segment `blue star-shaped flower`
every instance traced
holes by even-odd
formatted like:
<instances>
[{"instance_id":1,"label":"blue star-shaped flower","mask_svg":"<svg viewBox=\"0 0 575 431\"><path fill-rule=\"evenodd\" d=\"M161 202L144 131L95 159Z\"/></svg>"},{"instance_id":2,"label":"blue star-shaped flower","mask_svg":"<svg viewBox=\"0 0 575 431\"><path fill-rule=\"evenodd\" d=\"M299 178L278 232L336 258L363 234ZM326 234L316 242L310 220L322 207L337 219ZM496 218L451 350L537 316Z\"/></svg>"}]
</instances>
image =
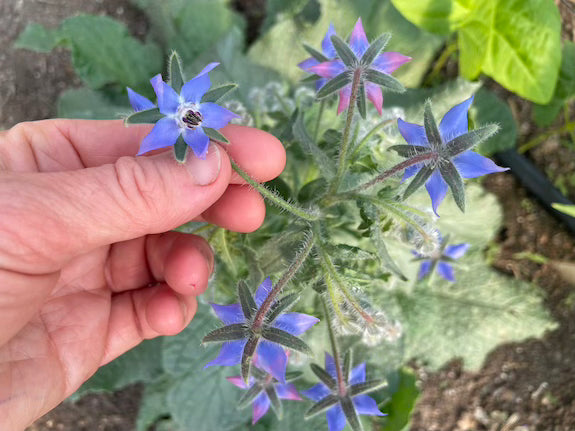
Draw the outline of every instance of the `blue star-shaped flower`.
<instances>
[{"instance_id":1,"label":"blue star-shaped flower","mask_svg":"<svg viewBox=\"0 0 575 431\"><path fill-rule=\"evenodd\" d=\"M450 262L460 258L468 251L470 244L464 243L452 245L448 245L444 242L442 246L436 252L429 255L423 255L414 251L413 254L422 262L418 274L418 279L420 280L437 268L437 273L445 279L451 282L455 282L454 269Z\"/></svg>"},{"instance_id":2,"label":"blue star-shaped flower","mask_svg":"<svg viewBox=\"0 0 575 431\"><path fill-rule=\"evenodd\" d=\"M366 364L363 363L350 370L349 377L348 386L345 393L341 394L335 386L331 388L323 383L319 383L309 389L301 392L303 395L316 402L318 406L322 403L326 406L334 405L327 410L326 414L328 423L329 431L339 431L343 430L346 424L346 416L342 404L351 401L352 409L355 410L355 417L359 414L377 416L382 416L386 415L378 409L376 401L364 392L375 390L382 386L378 382L372 386L366 383ZM337 380L337 372L335 362L332 356L326 353L325 358L325 369L334 382Z\"/></svg>"},{"instance_id":3,"label":"blue star-shaped flower","mask_svg":"<svg viewBox=\"0 0 575 431\"><path fill-rule=\"evenodd\" d=\"M471 150L475 146L498 131L498 127L492 124L469 132L467 114L474 97L471 97L447 112L437 127L431 111L431 105L426 102L424 116L424 126L414 124L398 119L398 127L401 134L409 145L398 145L390 147L401 155L407 157L418 157L427 156L427 161L408 167L405 171L402 182L415 175L414 179L406 190L405 197L414 192L418 187L424 183L431 199L433 211L437 215L437 210L447 193L448 187L451 189L456 202L460 208L464 210L465 198L462 178L474 178L491 173L505 171L509 169L497 166L493 161Z\"/></svg>"},{"instance_id":4,"label":"blue star-shaped flower","mask_svg":"<svg viewBox=\"0 0 575 431\"><path fill-rule=\"evenodd\" d=\"M201 103L202 96L209 90L211 84L208 73L220 63L210 63L195 77L183 85L180 94L162 80L161 74L157 75L150 80L156 94L159 110L165 117L157 121L151 132L143 140L138 155L157 149L172 146L182 134L184 140L198 158L205 159L209 143L209 137L203 132L203 127L219 129L227 125L231 119L239 116L214 103ZM146 98L128 89L130 101L136 112L154 107L153 103Z\"/></svg>"},{"instance_id":5,"label":"blue star-shaped flower","mask_svg":"<svg viewBox=\"0 0 575 431\"><path fill-rule=\"evenodd\" d=\"M332 42L331 41L331 36L336 34L335 28L331 22L328 29L328 30L322 42L322 52L326 59L332 60L336 58L337 54ZM310 57L298 64L298 67L305 71L305 72L312 73L311 68L320 64L320 61L313 57ZM315 81L316 91L323 87L328 80L327 78L320 78Z\"/></svg>"},{"instance_id":6,"label":"blue star-shaped flower","mask_svg":"<svg viewBox=\"0 0 575 431\"><path fill-rule=\"evenodd\" d=\"M225 341L217 358L207 364L206 367L218 365L229 366L240 364L245 353L246 345L254 351L253 361L254 365L270 374L279 381L284 383L287 363L287 355L282 345L298 349L308 348L303 341L296 338L318 323L319 319L305 314L293 312L281 313L277 307L286 305L284 298L294 302L297 297L286 297L274 302L262 321L256 324L257 312L273 288L271 280L268 276L258 288L255 294L255 301L249 297L248 301L254 301L253 308L248 304L237 304L225 305L211 304L216 314L227 326L208 334L204 339L205 342L218 341ZM244 298L250 295L248 291ZM242 299L240 290L240 301Z\"/></svg>"}]
</instances>

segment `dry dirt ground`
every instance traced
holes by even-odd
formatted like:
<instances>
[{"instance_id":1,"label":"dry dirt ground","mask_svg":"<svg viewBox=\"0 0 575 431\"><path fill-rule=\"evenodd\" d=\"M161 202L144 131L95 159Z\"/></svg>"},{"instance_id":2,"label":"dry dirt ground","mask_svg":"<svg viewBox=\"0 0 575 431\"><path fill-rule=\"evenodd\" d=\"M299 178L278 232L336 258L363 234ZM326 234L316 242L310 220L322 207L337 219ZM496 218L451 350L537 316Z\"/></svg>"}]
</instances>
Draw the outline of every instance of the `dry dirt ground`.
<instances>
[{"instance_id":1,"label":"dry dirt ground","mask_svg":"<svg viewBox=\"0 0 575 431\"><path fill-rule=\"evenodd\" d=\"M542 339L502 346L492 352L479 372L473 373L464 371L461 363L455 360L434 374L417 369L423 393L414 414L412 431L453 431L476 430L509 431L575 431L575 287L565 282L552 267L517 257L517 253L528 251L554 259L575 262L575 239L534 201L509 173L493 175L485 181L486 187L500 198L505 214L505 223L498 240L499 249L493 263L497 269L516 277L537 282L543 291L546 304L560 325L556 330L545 335ZM64 17L83 12L109 15L126 23L134 35L141 37L146 34L147 24L143 16L125 0L0 0L0 130L22 121L49 118L55 115L55 101L62 90L79 84L70 65L68 53L60 49L47 55L11 49L12 42L28 22L36 22L55 27ZM135 386L111 395L91 395L74 404L65 403L32 426L28 431L60 430L65 431L132 431L141 389ZM575 171L574 149L567 149L554 137L530 153L530 157L556 179ZM237 6L249 17L251 39L257 34L257 24L262 18L262 0L237 0ZM512 98L523 141L537 132L530 123L530 106ZM570 0L561 0L565 38L573 39L572 14L565 4ZM567 183L566 187L571 199L575 198L575 185Z\"/></svg>"}]
</instances>

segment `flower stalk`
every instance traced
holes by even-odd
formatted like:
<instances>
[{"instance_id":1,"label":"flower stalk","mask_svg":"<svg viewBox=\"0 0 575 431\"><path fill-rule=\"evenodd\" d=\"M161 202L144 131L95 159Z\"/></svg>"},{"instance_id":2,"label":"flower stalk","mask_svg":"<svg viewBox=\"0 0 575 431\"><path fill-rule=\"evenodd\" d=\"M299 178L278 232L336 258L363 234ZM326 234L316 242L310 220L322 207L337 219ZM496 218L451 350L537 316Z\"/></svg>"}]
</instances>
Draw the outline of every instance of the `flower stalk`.
<instances>
[{"instance_id":1,"label":"flower stalk","mask_svg":"<svg viewBox=\"0 0 575 431\"><path fill-rule=\"evenodd\" d=\"M337 383L338 391L340 396L344 396L347 390L346 383L341 365L340 352L332 322L329 315L329 310L326 302L324 298L322 298L322 303L329 336L337 375Z\"/></svg>"}]
</instances>

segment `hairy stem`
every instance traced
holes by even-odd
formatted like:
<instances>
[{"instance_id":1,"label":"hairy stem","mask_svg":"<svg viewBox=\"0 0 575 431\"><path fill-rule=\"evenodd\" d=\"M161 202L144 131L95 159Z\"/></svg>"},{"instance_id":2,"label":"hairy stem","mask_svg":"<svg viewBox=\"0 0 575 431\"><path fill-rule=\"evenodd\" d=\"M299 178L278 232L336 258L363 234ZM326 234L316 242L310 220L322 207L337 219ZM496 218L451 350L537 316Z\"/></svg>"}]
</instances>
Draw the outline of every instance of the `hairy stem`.
<instances>
[{"instance_id":1,"label":"hairy stem","mask_svg":"<svg viewBox=\"0 0 575 431\"><path fill-rule=\"evenodd\" d=\"M314 142L317 143L318 138L322 119L325 107L325 100L322 99L320 103L319 110L315 126L314 135Z\"/></svg>"},{"instance_id":2,"label":"hairy stem","mask_svg":"<svg viewBox=\"0 0 575 431\"><path fill-rule=\"evenodd\" d=\"M265 198L280 208L285 210L301 219L310 222L317 220L319 216L301 208L286 201L263 185L254 180L233 161L230 159L233 169L249 184L255 189Z\"/></svg>"},{"instance_id":3,"label":"hairy stem","mask_svg":"<svg viewBox=\"0 0 575 431\"><path fill-rule=\"evenodd\" d=\"M331 192L336 192L343 178L346 166L348 148L349 146L349 138L351 131L356 102L361 81L362 70L361 68L357 68L354 73L351 93L344 130L342 136L342 141L340 149L337 173L331 188Z\"/></svg>"},{"instance_id":4,"label":"hairy stem","mask_svg":"<svg viewBox=\"0 0 575 431\"><path fill-rule=\"evenodd\" d=\"M333 324L330 319L328 307L326 301L322 297L322 303L326 322L330 339L337 376L338 389L339 395L344 396L346 393L346 383L344 379L340 356L339 348L333 326Z\"/></svg>"},{"instance_id":5,"label":"hairy stem","mask_svg":"<svg viewBox=\"0 0 575 431\"><path fill-rule=\"evenodd\" d=\"M359 153L359 152L364 145L370 140L372 136L376 133L382 128L393 122L395 120L384 120L371 129L362 139L353 151L353 152L351 156L352 161Z\"/></svg>"}]
</instances>

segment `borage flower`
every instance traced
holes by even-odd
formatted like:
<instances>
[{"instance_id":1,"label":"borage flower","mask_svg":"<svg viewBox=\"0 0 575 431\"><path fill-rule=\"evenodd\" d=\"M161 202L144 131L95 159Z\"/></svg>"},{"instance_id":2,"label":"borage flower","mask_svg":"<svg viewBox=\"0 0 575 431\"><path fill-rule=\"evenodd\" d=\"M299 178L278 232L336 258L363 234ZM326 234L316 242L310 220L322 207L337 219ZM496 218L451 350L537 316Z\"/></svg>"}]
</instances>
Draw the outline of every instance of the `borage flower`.
<instances>
[{"instance_id":1,"label":"borage flower","mask_svg":"<svg viewBox=\"0 0 575 431\"><path fill-rule=\"evenodd\" d=\"M332 356L326 353L325 358L325 370L312 363L312 370L322 382L307 390L300 392L305 396L316 402L306 414L306 419L327 410L326 414L328 423L329 431L341 431L346 426L346 420L354 431L362 429L358 414L376 416L386 416L378 408L375 400L366 394L375 391L384 387L386 383L378 380L366 381L366 366L364 362L351 370L351 353L346 356L341 374L344 384L340 384L335 362Z\"/></svg>"},{"instance_id":2,"label":"borage flower","mask_svg":"<svg viewBox=\"0 0 575 431\"><path fill-rule=\"evenodd\" d=\"M330 23L328 30L322 42L322 52L320 53L308 46L304 45L306 49L312 54L312 56L299 63L297 66L306 72L314 74L311 68L323 62L334 60L338 56L330 37L336 34L335 29L332 23ZM328 79L324 78L318 76L316 82L315 80L316 91L318 91L327 83Z\"/></svg>"},{"instance_id":3,"label":"borage flower","mask_svg":"<svg viewBox=\"0 0 575 431\"><path fill-rule=\"evenodd\" d=\"M342 112L349 106L352 93L352 82L355 72L360 74L360 90L359 99L367 97L376 108L380 115L382 114L383 96L380 85L395 91L404 91L403 85L389 75L405 63L412 59L397 52L381 52L391 37L389 34L383 34L370 45L363 27L360 17L351 33L349 46L340 39L331 26L322 44L323 51L326 55L319 64L314 64L311 58L300 64L301 68L308 72L329 80L331 88L327 91L328 85L323 85L326 97L334 91L340 90L338 114ZM339 58L332 59L336 51ZM320 91L318 97L324 96ZM328 38L331 43L326 42Z\"/></svg>"},{"instance_id":4,"label":"borage flower","mask_svg":"<svg viewBox=\"0 0 575 431\"><path fill-rule=\"evenodd\" d=\"M295 387L292 383L287 383L283 384L279 382L271 375L258 370L254 370L255 377L251 375L248 386L241 376L227 377L227 380L236 386L247 391L240 399L238 403L238 408L245 408L252 402L252 424L254 424L266 414L271 405L277 416L281 419L282 413L282 406L280 399L300 401L302 400ZM288 382L299 377L300 373L295 374L290 377L288 372L287 380Z\"/></svg>"},{"instance_id":5,"label":"borage flower","mask_svg":"<svg viewBox=\"0 0 575 431\"><path fill-rule=\"evenodd\" d=\"M309 354L310 350L308 346L296 336L300 335L320 321L316 318L305 314L292 312L282 313L288 309L298 300L298 296L294 294L287 295L262 307L273 287L269 276L257 289L254 300L245 282L238 283L239 304L224 305L212 304L215 313L227 326L214 330L204 337L204 342L224 342L218 357L206 365L206 367L217 365L226 366L232 366L241 363L242 378L247 382L252 361L254 365L270 374L279 381L284 383L287 363L287 357L284 347Z\"/></svg>"},{"instance_id":6,"label":"borage flower","mask_svg":"<svg viewBox=\"0 0 575 431\"><path fill-rule=\"evenodd\" d=\"M210 139L206 134L204 128L219 129L227 125L231 119L236 118L237 115L214 103L201 103L202 97L210 88L211 84L208 73L220 63L210 63L195 77L183 85L179 94L169 85L163 81L161 75L157 75L150 80L156 94L159 112L165 116L158 120L150 133L143 140L138 155L157 149L175 145L180 135L198 158L205 159ZM128 89L128 93L133 107L136 112L154 107L153 103L144 97Z\"/></svg>"},{"instance_id":7,"label":"borage flower","mask_svg":"<svg viewBox=\"0 0 575 431\"><path fill-rule=\"evenodd\" d=\"M448 245L446 239L437 250L429 255L425 255L415 251L411 251L416 257L416 261L421 261L421 265L418 274L418 279L421 280L427 275L431 273L436 269L438 274L445 279L451 282L455 282L454 269L450 262L463 257L471 245L467 243Z\"/></svg>"},{"instance_id":8,"label":"borage flower","mask_svg":"<svg viewBox=\"0 0 575 431\"><path fill-rule=\"evenodd\" d=\"M406 169L402 181L415 175L404 194L405 199L424 184L431 198L433 211L437 214L438 207L446 196L449 187L457 204L461 210L465 211L465 191L462 178L475 178L487 174L509 170L498 166L493 161L471 150L475 146L489 138L499 130L497 125L489 125L468 132L468 123L467 112L473 100L472 97L452 108L443 118L438 127L431 111L431 105L429 101L425 104L424 117L424 126L409 123L398 118L398 127L401 134L409 145L398 145L389 147L400 155L414 161L421 160Z\"/></svg>"}]
</instances>

